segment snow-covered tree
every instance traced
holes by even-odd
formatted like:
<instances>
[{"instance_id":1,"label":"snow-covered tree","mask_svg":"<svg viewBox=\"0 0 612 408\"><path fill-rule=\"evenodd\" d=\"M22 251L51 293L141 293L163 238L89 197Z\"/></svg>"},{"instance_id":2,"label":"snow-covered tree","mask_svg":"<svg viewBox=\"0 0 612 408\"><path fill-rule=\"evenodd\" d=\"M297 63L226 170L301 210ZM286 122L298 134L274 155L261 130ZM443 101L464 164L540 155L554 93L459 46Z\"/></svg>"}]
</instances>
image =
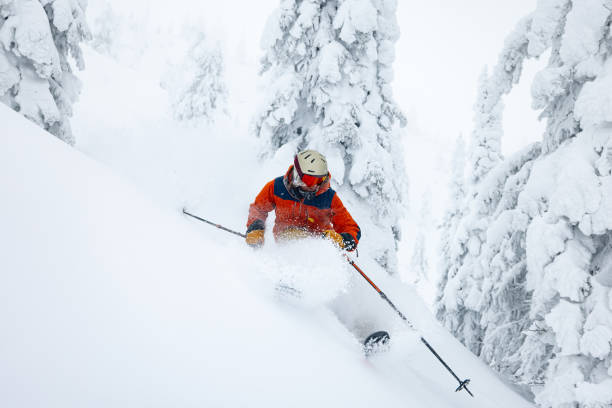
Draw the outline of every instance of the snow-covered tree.
<instances>
[{"instance_id":1,"label":"snow-covered tree","mask_svg":"<svg viewBox=\"0 0 612 408\"><path fill-rule=\"evenodd\" d=\"M429 269L427 253L427 239L426 232L430 225L431 219L431 214L430 210L431 202L431 195L428 190L423 196L421 200L421 208L419 212L419 217L416 223L416 227L417 231L411 256L410 265L410 273L413 279L413 283L416 285L421 284L425 281L429 280Z\"/></svg>"},{"instance_id":2,"label":"snow-covered tree","mask_svg":"<svg viewBox=\"0 0 612 408\"><path fill-rule=\"evenodd\" d=\"M439 258L438 269L440 274L438 278L436 300L433 306L437 307L436 312L436 316L441 320L445 312L443 303L440 300L449 276L455 276L456 270L450 270L459 264L458 254L463 253L463 250L450 247L453 243L457 242L455 235L457 231L458 223L462 216L461 212L463 204L465 200L465 183L464 176L466 161L465 141L462 136L459 136L456 141L451 163L450 172L451 176L449 181L448 188L449 192L447 202L448 204L440 226L439 225L440 232Z\"/></svg>"},{"instance_id":3,"label":"snow-covered tree","mask_svg":"<svg viewBox=\"0 0 612 408\"><path fill-rule=\"evenodd\" d=\"M373 246L373 256L391 272L396 270L395 248L399 233L398 219L404 203L406 177L403 164L399 127L405 125L405 119L392 98L390 83L393 76L394 44L399 35L396 19L396 0L282 0L280 6L269 20L262 41L266 53L262 63L262 72L269 92L255 123L255 132L265 146L263 154L270 155L282 148L296 151L308 148L319 150L327 156L337 187L345 187L344 195L354 194L355 200L368 206L368 212L380 234Z\"/></svg>"},{"instance_id":4,"label":"snow-covered tree","mask_svg":"<svg viewBox=\"0 0 612 408\"><path fill-rule=\"evenodd\" d=\"M612 3L606 0L540 0L535 11L520 23L507 42L498 64L485 86L502 96L509 91L521 72L515 69L511 83L497 81L495 72L510 72L517 62L550 52L548 66L538 73L532 86L533 104L547 120L547 129L541 141L508 158L502 158L487 171L478 173L478 166L471 166L469 194L458 220L457 233L448 247L459 249L451 258L437 306L440 319L472 350L497 369L532 391L538 404L544 407L602 407L612 405L612 285L610 281L612 224L612 70L610 26L612 19ZM473 145L482 145L478 136L487 122L476 120Z\"/></svg>"},{"instance_id":5,"label":"snow-covered tree","mask_svg":"<svg viewBox=\"0 0 612 408\"><path fill-rule=\"evenodd\" d=\"M166 56L183 48L184 39L177 36L177 31L163 22L155 22L150 13L144 10L137 12L126 10L117 3L109 0L89 0L88 7L90 19L91 38L90 45L99 53L107 56L119 62L123 65L131 67L137 70L142 69L151 74L153 70L159 69L156 65L161 55ZM191 23L186 21L181 28L191 28ZM170 43L171 47L165 48ZM152 59L150 55L156 55Z\"/></svg>"},{"instance_id":6,"label":"snow-covered tree","mask_svg":"<svg viewBox=\"0 0 612 408\"><path fill-rule=\"evenodd\" d=\"M92 33L91 45L96 51L102 54L112 56L114 55L117 38L122 34L121 32L124 27L123 19L118 15L109 3L105 2L99 2L98 6L100 10L96 12L94 17L91 22L91 35ZM90 8L90 16L94 13L95 9Z\"/></svg>"},{"instance_id":7,"label":"snow-covered tree","mask_svg":"<svg viewBox=\"0 0 612 408\"><path fill-rule=\"evenodd\" d=\"M210 120L214 112L223 106L226 100L227 92L223 76L224 72L223 57L220 47L210 43L201 32L187 52L182 63L170 70L163 82L164 86L169 92L174 115L178 120L197 120L201 119Z\"/></svg>"},{"instance_id":8,"label":"snow-covered tree","mask_svg":"<svg viewBox=\"0 0 612 408\"><path fill-rule=\"evenodd\" d=\"M75 0L1 0L0 5L0 101L68 143L73 145L74 141L69 122L72 111L72 105L79 93L80 83L72 71L69 61L69 56L75 61L78 68L82 69L84 64L80 43L90 37L85 18L85 1Z\"/></svg>"},{"instance_id":9,"label":"snow-covered tree","mask_svg":"<svg viewBox=\"0 0 612 408\"><path fill-rule=\"evenodd\" d=\"M472 169L471 174L473 178L472 182L477 182L493 168L502 159L501 152L502 120L503 104L501 99L504 91L496 87L492 80L490 82L486 68L482 73L479 80L479 89L478 98L475 107L475 116L474 114L475 129L472 136L472 144L470 148L470 162Z\"/></svg>"}]
</instances>

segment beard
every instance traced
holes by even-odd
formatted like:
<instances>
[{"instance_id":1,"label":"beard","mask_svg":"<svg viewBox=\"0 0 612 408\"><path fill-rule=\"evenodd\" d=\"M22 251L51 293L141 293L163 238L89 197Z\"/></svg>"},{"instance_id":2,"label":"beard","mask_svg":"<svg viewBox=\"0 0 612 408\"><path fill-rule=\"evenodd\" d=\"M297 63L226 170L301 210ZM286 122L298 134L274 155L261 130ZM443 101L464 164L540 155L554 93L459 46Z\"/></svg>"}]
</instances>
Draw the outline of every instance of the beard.
<instances>
[{"instance_id":1,"label":"beard","mask_svg":"<svg viewBox=\"0 0 612 408\"><path fill-rule=\"evenodd\" d=\"M307 191L302 189L294 184L291 184L291 193L297 198L301 200L309 200L309 201L315 198L317 191L318 193L318 188L314 191Z\"/></svg>"},{"instance_id":2,"label":"beard","mask_svg":"<svg viewBox=\"0 0 612 408\"><path fill-rule=\"evenodd\" d=\"M310 200L314 199L315 195L316 195L316 191L305 191L299 188L297 188L297 189L301 195L305 200Z\"/></svg>"}]
</instances>

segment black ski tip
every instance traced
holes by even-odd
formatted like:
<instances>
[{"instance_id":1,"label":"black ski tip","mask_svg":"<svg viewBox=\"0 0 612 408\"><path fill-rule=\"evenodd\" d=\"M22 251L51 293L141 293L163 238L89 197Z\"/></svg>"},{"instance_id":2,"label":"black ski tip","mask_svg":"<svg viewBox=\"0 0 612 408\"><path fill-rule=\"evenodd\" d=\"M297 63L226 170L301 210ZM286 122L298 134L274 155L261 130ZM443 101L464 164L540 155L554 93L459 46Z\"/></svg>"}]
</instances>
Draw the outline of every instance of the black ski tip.
<instances>
[{"instance_id":1,"label":"black ski tip","mask_svg":"<svg viewBox=\"0 0 612 408\"><path fill-rule=\"evenodd\" d=\"M372 343L377 343L382 341L385 342L389 340L390 336L388 332L384 331L378 331L369 335L364 341L364 345L366 345Z\"/></svg>"},{"instance_id":2,"label":"black ski tip","mask_svg":"<svg viewBox=\"0 0 612 408\"><path fill-rule=\"evenodd\" d=\"M364 340L363 344L363 348L366 355L367 356L379 351L386 350L387 347L390 340L390 336L388 332L384 331L378 331L371 334Z\"/></svg>"}]
</instances>

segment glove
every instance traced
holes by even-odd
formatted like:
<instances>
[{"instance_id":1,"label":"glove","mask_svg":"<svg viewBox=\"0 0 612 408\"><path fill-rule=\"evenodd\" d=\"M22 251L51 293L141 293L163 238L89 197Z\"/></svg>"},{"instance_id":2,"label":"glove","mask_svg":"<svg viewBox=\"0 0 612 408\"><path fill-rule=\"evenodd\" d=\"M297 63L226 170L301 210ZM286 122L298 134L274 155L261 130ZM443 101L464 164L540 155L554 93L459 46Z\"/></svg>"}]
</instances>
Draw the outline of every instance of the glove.
<instances>
[{"instance_id":1,"label":"glove","mask_svg":"<svg viewBox=\"0 0 612 408\"><path fill-rule=\"evenodd\" d=\"M340 235L342 236L343 240L343 249L350 252L351 251L355 250L357 246L357 244L353 236L349 233L341 233Z\"/></svg>"},{"instance_id":2,"label":"glove","mask_svg":"<svg viewBox=\"0 0 612 408\"><path fill-rule=\"evenodd\" d=\"M264 243L264 230L258 229L259 230L254 230L247 233L246 235L246 239L245 239L247 244L252 247L261 247Z\"/></svg>"},{"instance_id":3,"label":"glove","mask_svg":"<svg viewBox=\"0 0 612 408\"><path fill-rule=\"evenodd\" d=\"M348 233L342 233L340 234L333 230L326 230L324 233L324 237L331 240L335 244L340 248L344 249L347 251L353 251L357 245L352 235Z\"/></svg>"},{"instance_id":4,"label":"glove","mask_svg":"<svg viewBox=\"0 0 612 408\"><path fill-rule=\"evenodd\" d=\"M344 239L341 234L340 234L333 230L327 230L325 231L324 232L324 237L330 240L337 246L340 248L344 248Z\"/></svg>"}]
</instances>

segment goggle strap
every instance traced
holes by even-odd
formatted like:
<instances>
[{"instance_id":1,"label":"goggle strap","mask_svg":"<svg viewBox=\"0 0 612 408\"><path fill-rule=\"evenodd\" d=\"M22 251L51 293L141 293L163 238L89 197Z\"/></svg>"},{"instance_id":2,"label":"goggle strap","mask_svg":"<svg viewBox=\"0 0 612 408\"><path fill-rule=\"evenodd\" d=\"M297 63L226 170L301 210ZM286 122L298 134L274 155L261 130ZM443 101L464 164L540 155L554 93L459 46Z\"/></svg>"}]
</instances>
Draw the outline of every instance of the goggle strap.
<instances>
[{"instance_id":1,"label":"goggle strap","mask_svg":"<svg viewBox=\"0 0 612 408\"><path fill-rule=\"evenodd\" d=\"M297 172L300 177L300 179L304 175L300 168L298 159L296 154L296 156L294 158L294 167L297 171Z\"/></svg>"}]
</instances>

